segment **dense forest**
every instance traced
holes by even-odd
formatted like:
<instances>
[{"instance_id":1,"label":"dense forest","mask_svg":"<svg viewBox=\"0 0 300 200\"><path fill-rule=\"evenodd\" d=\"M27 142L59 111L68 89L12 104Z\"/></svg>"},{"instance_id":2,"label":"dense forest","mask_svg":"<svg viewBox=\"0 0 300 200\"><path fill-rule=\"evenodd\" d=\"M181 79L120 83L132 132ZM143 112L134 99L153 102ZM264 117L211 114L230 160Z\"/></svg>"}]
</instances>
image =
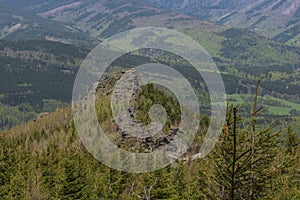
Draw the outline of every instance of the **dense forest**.
<instances>
[{"instance_id":1,"label":"dense forest","mask_svg":"<svg viewBox=\"0 0 300 200\"><path fill-rule=\"evenodd\" d=\"M78 137L74 124L70 108L66 108L44 116L44 117L12 129L0 132L0 193L1 199L134 199L273 199L300 199L299 181L300 169L299 138L291 128L279 128L274 125L258 125L261 109L255 102L257 97L254 93L253 98L254 103L249 111L250 117L245 117L240 111L241 107L228 104L226 121L220 139L213 151L206 158L195 160L181 159L166 168L154 172L143 174L132 174L118 171L107 167L96 160L85 148ZM159 101L165 106L176 109L178 105L174 99L165 95L151 84L141 90L135 103L135 107L142 107L136 117L145 123L148 123L147 108ZM98 91L98 100L96 105L99 115L98 119L108 134L122 134L113 123L109 106L110 96L110 83L116 81L109 78L103 83L107 88ZM200 128L193 144L184 157L188 157L198 151L209 123L209 118L202 116L199 124ZM166 130L177 124L178 112L168 113L170 122ZM146 143L136 141L142 148ZM125 142L133 142L129 140Z\"/></svg>"}]
</instances>

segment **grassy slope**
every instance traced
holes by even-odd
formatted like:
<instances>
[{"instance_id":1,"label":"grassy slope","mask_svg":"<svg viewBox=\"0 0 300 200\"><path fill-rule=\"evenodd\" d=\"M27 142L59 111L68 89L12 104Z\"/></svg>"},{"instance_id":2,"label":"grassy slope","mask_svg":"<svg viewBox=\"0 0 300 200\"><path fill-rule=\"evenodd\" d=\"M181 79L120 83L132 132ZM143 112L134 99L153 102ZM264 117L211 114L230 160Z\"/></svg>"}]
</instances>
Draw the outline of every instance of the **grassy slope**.
<instances>
[{"instance_id":1,"label":"grassy slope","mask_svg":"<svg viewBox=\"0 0 300 200\"><path fill-rule=\"evenodd\" d=\"M291 112L293 110L300 111L300 104L295 103L278 98L266 95L266 96L260 98L259 100L261 104L262 105L267 109L270 114L277 115L291 115L290 111ZM235 94L231 95L228 95L228 100L234 104L237 104L244 105L252 101L250 100L253 99L253 95L242 95ZM273 103L271 102L275 102L276 104Z\"/></svg>"}]
</instances>

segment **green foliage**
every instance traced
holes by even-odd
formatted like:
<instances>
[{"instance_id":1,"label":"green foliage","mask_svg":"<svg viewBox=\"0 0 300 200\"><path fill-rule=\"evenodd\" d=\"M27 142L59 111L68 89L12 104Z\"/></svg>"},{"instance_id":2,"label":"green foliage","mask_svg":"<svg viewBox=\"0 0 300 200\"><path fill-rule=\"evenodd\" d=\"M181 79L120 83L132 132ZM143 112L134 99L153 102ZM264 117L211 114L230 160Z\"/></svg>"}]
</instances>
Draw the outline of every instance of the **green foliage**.
<instances>
[{"instance_id":1,"label":"green foliage","mask_svg":"<svg viewBox=\"0 0 300 200\"><path fill-rule=\"evenodd\" d=\"M26 122L32 119L36 116L36 114L32 107L28 104L18 104L20 105L13 107L14 106L3 105L1 102L0 105L0 129L3 128L11 128L14 126L21 124L22 122Z\"/></svg>"},{"instance_id":2,"label":"green foliage","mask_svg":"<svg viewBox=\"0 0 300 200\"><path fill-rule=\"evenodd\" d=\"M153 105L158 104L162 105L165 109L167 114L168 114L168 119L164 129L167 132L171 125L177 125L179 124L181 115L180 110L180 106L178 102L171 96L166 95L166 93L157 89L153 84L149 84L144 87L142 87L141 91L139 93L137 98L137 102L135 104L135 110L139 111L136 118L140 120L146 125L150 124L150 118L148 113L150 109Z\"/></svg>"},{"instance_id":3,"label":"green foliage","mask_svg":"<svg viewBox=\"0 0 300 200\"><path fill-rule=\"evenodd\" d=\"M85 165L83 163L83 159L74 152L70 152L71 155L69 156L68 160L63 160L62 165L64 169L64 174L62 182L60 194L59 196L64 199L89 199L90 194L89 187L89 182L87 181L87 177Z\"/></svg>"}]
</instances>

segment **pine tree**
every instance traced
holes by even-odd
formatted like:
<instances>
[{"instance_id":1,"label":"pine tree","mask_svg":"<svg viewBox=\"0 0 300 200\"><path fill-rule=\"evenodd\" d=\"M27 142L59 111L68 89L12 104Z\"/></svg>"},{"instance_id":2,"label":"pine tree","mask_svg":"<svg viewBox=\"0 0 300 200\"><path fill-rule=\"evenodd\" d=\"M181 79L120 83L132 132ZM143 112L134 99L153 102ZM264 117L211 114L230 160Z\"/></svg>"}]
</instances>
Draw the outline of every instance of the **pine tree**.
<instances>
[{"instance_id":1,"label":"pine tree","mask_svg":"<svg viewBox=\"0 0 300 200\"><path fill-rule=\"evenodd\" d=\"M89 192L90 186L87 180L86 168L84 167L81 156L71 151L67 158L63 160L62 166L64 171L64 178L62 182L62 185L60 193L60 197L63 199L89 199L90 192L89 194Z\"/></svg>"},{"instance_id":2,"label":"pine tree","mask_svg":"<svg viewBox=\"0 0 300 200\"><path fill-rule=\"evenodd\" d=\"M9 184L12 174L12 166L15 166L15 163L13 162L12 153L8 150L10 149L7 143L6 143L0 137L0 146L1 144L0 153L0 197L3 197L8 195L9 189Z\"/></svg>"},{"instance_id":3,"label":"pine tree","mask_svg":"<svg viewBox=\"0 0 300 200\"><path fill-rule=\"evenodd\" d=\"M269 127L258 129L254 118L252 118L251 126L241 122L243 121L238 114L238 109L236 106L232 106L228 109L226 123L223 129L221 139L214 152L214 158L216 162L216 177L215 179L219 186L220 191L218 196L222 199L256 199L266 195L266 193L270 188L270 184L273 177L272 171L270 171L274 159L279 151L279 146L282 141L281 132L277 132L273 131L273 127ZM257 95L254 101L256 115L261 109L256 110L256 105Z\"/></svg>"}]
</instances>

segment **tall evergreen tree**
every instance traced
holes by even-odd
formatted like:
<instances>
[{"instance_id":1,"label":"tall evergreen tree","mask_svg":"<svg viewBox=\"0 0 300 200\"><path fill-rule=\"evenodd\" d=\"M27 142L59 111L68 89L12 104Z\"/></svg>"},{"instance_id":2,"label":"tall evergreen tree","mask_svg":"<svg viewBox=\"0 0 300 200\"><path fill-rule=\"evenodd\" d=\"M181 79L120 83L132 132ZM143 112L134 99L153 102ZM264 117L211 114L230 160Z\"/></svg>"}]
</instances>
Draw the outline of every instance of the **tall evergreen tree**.
<instances>
[{"instance_id":1,"label":"tall evergreen tree","mask_svg":"<svg viewBox=\"0 0 300 200\"><path fill-rule=\"evenodd\" d=\"M252 125L256 127L254 128L243 123L238 115L238 108L232 105L228 110L226 123L223 129L221 139L214 152L214 158L216 161L216 182L218 182L220 188L219 197L222 199L256 199L265 195L270 186L270 183L273 177L270 168L279 150L279 146L281 141L281 132L275 132L272 127L263 128L258 130L255 123Z\"/></svg>"}]
</instances>

